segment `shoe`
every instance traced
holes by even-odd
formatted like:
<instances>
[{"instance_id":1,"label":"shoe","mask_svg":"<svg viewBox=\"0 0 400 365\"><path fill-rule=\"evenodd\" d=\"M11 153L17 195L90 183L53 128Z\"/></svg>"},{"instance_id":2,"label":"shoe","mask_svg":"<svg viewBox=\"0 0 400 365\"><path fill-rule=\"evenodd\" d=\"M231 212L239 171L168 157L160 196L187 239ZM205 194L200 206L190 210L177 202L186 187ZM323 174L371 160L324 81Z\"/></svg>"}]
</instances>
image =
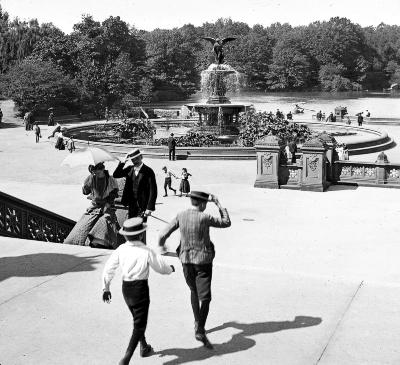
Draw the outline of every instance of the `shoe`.
<instances>
[{"instance_id":1,"label":"shoe","mask_svg":"<svg viewBox=\"0 0 400 365\"><path fill-rule=\"evenodd\" d=\"M140 356L143 357L147 357L153 354L154 351L151 345L147 344L146 346L140 348Z\"/></svg>"},{"instance_id":2,"label":"shoe","mask_svg":"<svg viewBox=\"0 0 400 365\"><path fill-rule=\"evenodd\" d=\"M176 195L176 190L174 190L174 195Z\"/></svg>"},{"instance_id":3,"label":"shoe","mask_svg":"<svg viewBox=\"0 0 400 365\"><path fill-rule=\"evenodd\" d=\"M209 341L207 337L204 333L196 333L195 336L196 340L202 342L204 346L205 347L209 349L213 349L214 348L212 344Z\"/></svg>"},{"instance_id":4,"label":"shoe","mask_svg":"<svg viewBox=\"0 0 400 365\"><path fill-rule=\"evenodd\" d=\"M163 195L163 197L167 197L169 195Z\"/></svg>"}]
</instances>

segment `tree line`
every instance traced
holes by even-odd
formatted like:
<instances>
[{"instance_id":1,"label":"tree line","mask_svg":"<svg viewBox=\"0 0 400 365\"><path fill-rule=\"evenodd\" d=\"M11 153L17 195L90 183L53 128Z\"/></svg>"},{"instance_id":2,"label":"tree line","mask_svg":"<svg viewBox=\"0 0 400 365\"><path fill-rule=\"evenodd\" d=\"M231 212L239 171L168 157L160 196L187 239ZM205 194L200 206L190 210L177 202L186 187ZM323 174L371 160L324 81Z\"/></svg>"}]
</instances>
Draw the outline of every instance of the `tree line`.
<instances>
[{"instance_id":1,"label":"tree line","mask_svg":"<svg viewBox=\"0 0 400 365\"><path fill-rule=\"evenodd\" d=\"M39 24L37 20L23 21L12 19L0 7L0 81L1 93L14 99L21 110L61 105L70 110L81 110L85 107L95 109L118 106L134 102L143 104L151 101L186 98L200 89L200 73L214 61L210 44L202 36L223 37L234 36L238 39L225 45L225 61L245 76L247 89L264 91L311 90L334 91L361 90L380 90L394 82L400 82L400 26L381 24L376 27L362 27L345 18L334 17L329 20L296 27L286 24L275 23L269 26L256 25L252 27L245 23L223 18L197 27L190 24L169 30L161 29L146 31L136 29L118 17L110 17L101 22L88 15L84 15L79 23L75 24L71 33L66 34L52 24Z\"/></svg>"}]
</instances>

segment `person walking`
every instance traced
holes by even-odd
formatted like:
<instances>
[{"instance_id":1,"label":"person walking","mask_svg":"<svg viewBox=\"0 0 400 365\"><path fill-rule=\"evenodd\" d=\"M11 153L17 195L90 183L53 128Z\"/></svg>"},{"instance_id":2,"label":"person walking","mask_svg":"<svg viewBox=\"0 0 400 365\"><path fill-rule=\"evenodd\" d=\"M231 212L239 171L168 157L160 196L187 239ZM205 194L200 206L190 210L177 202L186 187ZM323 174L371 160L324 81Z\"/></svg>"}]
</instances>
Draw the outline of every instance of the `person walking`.
<instances>
[{"instance_id":1,"label":"person walking","mask_svg":"<svg viewBox=\"0 0 400 365\"><path fill-rule=\"evenodd\" d=\"M48 118L48 126L54 126L55 121L54 118L54 114L53 110L51 110L49 115Z\"/></svg>"},{"instance_id":2,"label":"person walking","mask_svg":"<svg viewBox=\"0 0 400 365\"><path fill-rule=\"evenodd\" d=\"M0 123L2 123L3 113L0 107Z\"/></svg>"},{"instance_id":3,"label":"person walking","mask_svg":"<svg viewBox=\"0 0 400 365\"><path fill-rule=\"evenodd\" d=\"M169 156L169 160L175 160L175 155L176 141L174 137L174 133L171 133L169 138L168 139L168 144Z\"/></svg>"},{"instance_id":4,"label":"person walking","mask_svg":"<svg viewBox=\"0 0 400 365\"><path fill-rule=\"evenodd\" d=\"M133 331L124 357L120 360L119 365L128 365L139 342L140 344L140 353L141 357L147 357L153 353L153 348L146 342L145 333L147 325L150 301L148 281L150 267L158 273L168 275L175 271L174 266L166 263L163 258L144 244L143 239L143 233L146 231L147 227L142 218L136 216L125 221L119 233L124 236L126 243L122 244L112 253L105 266L103 272L102 280L103 288L103 302L110 303L112 296L110 290L110 284L115 274L116 269L120 266L122 273L122 291L125 302L131 312L133 319Z\"/></svg>"},{"instance_id":5,"label":"person walking","mask_svg":"<svg viewBox=\"0 0 400 365\"><path fill-rule=\"evenodd\" d=\"M160 235L158 243L161 252L165 250L165 242L172 233L179 228L181 236L179 245L177 251L178 256L182 264L184 277L191 293L191 304L195 322L195 339L203 343L207 348L214 348L206 336L205 331L206 320L208 316L211 297L212 265L215 254L214 244L211 242L209 232L210 227L224 228L229 227L231 223L227 209L222 207L217 197L201 191L193 191L190 195L192 208L179 213L169 224ZM208 201L214 202L219 209L220 217L215 217L204 212L207 206Z\"/></svg>"},{"instance_id":6,"label":"person walking","mask_svg":"<svg viewBox=\"0 0 400 365\"><path fill-rule=\"evenodd\" d=\"M35 135L36 141L36 143L39 143L39 139L43 136L41 136L41 131L39 126L37 122L36 121L34 128Z\"/></svg>"},{"instance_id":7,"label":"person walking","mask_svg":"<svg viewBox=\"0 0 400 365\"><path fill-rule=\"evenodd\" d=\"M121 201L123 205L128 207L128 218L142 216L145 222L147 221L147 217L155 210L155 204L157 197L157 185L154 171L149 167L143 163L143 156L139 149L135 149L126 155L119 164L113 174L113 178L121 178L125 177L126 179Z\"/></svg>"},{"instance_id":8,"label":"person walking","mask_svg":"<svg viewBox=\"0 0 400 365\"><path fill-rule=\"evenodd\" d=\"M172 177L178 179L175 174L168 170L166 166L165 165L162 169L164 172L165 179L164 184L164 189L165 193L164 197L168 196L167 189L167 187L174 192L174 195L176 195L176 189L173 189L171 185L172 183Z\"/></svg>"}]
</instances>

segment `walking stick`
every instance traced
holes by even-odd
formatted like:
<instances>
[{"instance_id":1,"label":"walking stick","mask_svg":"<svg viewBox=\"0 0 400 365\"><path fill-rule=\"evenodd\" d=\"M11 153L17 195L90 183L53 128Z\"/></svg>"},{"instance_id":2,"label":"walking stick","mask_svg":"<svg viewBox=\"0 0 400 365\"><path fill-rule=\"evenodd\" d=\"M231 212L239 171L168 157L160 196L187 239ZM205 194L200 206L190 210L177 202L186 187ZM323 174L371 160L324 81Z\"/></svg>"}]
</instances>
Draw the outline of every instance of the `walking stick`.
<instances>
[{"instance_id":1,"label":"walking stick","mask_svg":"<svg viewBox=\"0 0 400 365\"><path fill-rule=\"evenodd\" d=\"M153 215L154 214L152 214L147 217L151 217L158 220L163 222L167 224L169 224L169 222L165 220Z\"/></svg>"},{"instance_id":2,"label":"walking stick","mask_svg":"<svg viewBox=\"0 0 400 365\"><path fill-rule=\"evenodd\" d=\"M178 256L176 252L166 251L161 254L163 256L178 257ZM151 217L167 224L169 224L170 223L165 220L153 215L149 215L149 217Z\"/></svg>"}]
</instances>

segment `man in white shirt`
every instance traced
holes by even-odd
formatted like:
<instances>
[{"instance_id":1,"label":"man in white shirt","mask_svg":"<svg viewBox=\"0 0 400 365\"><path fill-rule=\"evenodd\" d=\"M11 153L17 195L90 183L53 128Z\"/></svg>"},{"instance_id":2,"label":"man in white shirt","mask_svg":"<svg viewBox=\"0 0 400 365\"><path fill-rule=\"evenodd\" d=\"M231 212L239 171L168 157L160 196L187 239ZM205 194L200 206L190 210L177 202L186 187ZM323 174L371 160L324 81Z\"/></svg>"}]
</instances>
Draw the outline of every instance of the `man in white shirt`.
<instances>
[{"instance_id":1,"label":"man in white shirt","mask_svg":"<svg viewBox=\"0 0 400 365\"><path fill-rule=\"evenodd\" d=\"M117 268L121 268L123 281L122 290L125 301L133 317L133 332L124 357L120 360L119 365L128 365L131 358L139 342L140 342L140 355L143 357L149 356L153 350L151 346L146 342L145 336L150 300L148 283L149 267L161 274L170 274L175 271L174 267L168 264L164 261L163 257L157 254L142 242L147 226L139 216L125 221L119 233L124 236L127 242L121 245L112 253L105 266L102 279L103 287L103 301L109 303L111 299L110 284Z\"/></svg>"}]
</instances>

